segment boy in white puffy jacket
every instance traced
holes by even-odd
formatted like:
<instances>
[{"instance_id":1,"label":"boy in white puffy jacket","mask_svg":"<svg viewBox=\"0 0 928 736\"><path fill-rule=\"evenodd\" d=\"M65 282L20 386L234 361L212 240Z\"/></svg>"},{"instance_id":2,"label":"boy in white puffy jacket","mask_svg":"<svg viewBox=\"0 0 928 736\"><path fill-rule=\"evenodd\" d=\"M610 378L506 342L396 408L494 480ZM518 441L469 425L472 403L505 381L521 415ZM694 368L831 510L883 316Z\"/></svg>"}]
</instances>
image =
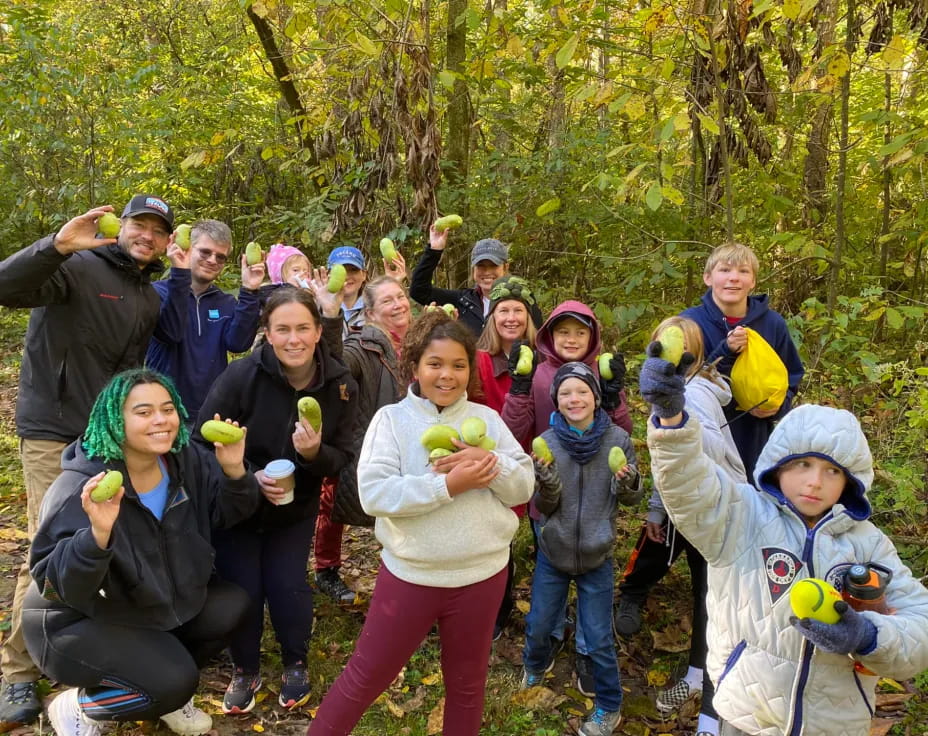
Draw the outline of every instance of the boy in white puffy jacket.
<instances>
[{"instance_id":1,"label":"boy in white puffy jacket","mask_svg":"<svg viewBox=\"0 0 928 736\"><path fill-rule=\"evenodd\" d=\"M756 487L735 483L702 453L699 422L682 410L687 355L678 367L660 358L660 343L651 343L640 377L641 392L654 410L647 429L654 478L672 520L708 560L708 670L716 686L714 706L723 720L722 734L865 736L869 733L878 676L906 679L928 668L928 592L901 561L890 539L868 520L871 510L866 494L874 476L868 444L855 417L847 411L810 404L793 410L779 423L761 453L755 469ZM847 569L858 563L871 564L893 573L885 593L892 615L856 611L838 602L841 619L833 625L792 616L788 591L796 581L811 577L823 578L841 590Z\"/></svg>"}]
</instances>

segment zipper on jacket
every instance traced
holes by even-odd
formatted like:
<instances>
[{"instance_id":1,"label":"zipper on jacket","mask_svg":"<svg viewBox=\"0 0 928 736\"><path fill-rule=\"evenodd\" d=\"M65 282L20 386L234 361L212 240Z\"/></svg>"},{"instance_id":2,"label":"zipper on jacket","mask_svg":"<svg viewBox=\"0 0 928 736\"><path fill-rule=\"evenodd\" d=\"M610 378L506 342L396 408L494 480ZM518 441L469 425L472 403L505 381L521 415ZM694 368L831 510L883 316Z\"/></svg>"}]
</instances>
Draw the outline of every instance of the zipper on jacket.
<instances>
[{"instance_id":1,"label":"zipper on jacket","mask_svg":"<svg viewBox=\"0 0 928 736\"><path fill-rule=\"evenodd\" d=\"M866 693L860 680L859 675L856 669L854 671L854 677L856 685L872 719L874 715L874 710L869 701L866 695Z\"/></svg>"},{"instance_id":2,"label":"zipper on jacket","mask_svg":"<svg viewBox=\"0 0 928 736\"><path fill-rule=\"evenodd\" d=\"M582 511L583 505L583 497L584 485L583 480L584 470L584 466L580 465L579 484L578 505L576 521L575 550L576 573L580 574L582 570L580 548Z\"/></svg>"},{"instance_id":3,"label":"zipper on jacket","mask_svg":"<svg viewBox=\"0 0 928 736\"><path fill-rule=\"evenodd\" d=\"M722 673L719 678L718 685L720 686L722 682L737 663L741 656L747 644L746 640L741 640L735 647L729 655Z\"/></svg>"},{"instance_id":4,"label":"zipper on jacket","mask_svg":"<svg viewBox=\"0 0 928 736\"><path fill-rule=\"evenodd\" d=\"M202 336L201 319L200 310L199 312L200 304L200 300L203 294L195 296L195 307L197 322L197 332L198 336Z\"/></svg>"}]
</instances>

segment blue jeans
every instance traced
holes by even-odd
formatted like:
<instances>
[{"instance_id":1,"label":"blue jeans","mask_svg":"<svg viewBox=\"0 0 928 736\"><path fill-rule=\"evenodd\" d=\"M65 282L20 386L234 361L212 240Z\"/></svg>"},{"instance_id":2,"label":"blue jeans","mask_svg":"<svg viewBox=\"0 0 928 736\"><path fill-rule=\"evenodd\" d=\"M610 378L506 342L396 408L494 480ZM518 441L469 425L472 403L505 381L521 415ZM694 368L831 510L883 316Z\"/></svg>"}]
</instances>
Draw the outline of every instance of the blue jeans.
<instances>
[{"instance_id":1,"label":"blue jeans","mask_svg":"<svg viewBox=\"0 0 928 736\"><path fill-rule=\"evenodd\" d=\"M612 630L612 615L614 584L613 564L611 558L598 567L580 575L570 575L555 568L539 548L532 583L531 606L526 622L526 638L523 656L524 669L532 673L543 673L551 653L551 635L562 620L570 582L575 581L577 588L577 604L578 628L582 626L586 638L587 653L593 664L596 706L610 712L621 710L622 696L619 671Z\"/></svg>"}]
</instances>

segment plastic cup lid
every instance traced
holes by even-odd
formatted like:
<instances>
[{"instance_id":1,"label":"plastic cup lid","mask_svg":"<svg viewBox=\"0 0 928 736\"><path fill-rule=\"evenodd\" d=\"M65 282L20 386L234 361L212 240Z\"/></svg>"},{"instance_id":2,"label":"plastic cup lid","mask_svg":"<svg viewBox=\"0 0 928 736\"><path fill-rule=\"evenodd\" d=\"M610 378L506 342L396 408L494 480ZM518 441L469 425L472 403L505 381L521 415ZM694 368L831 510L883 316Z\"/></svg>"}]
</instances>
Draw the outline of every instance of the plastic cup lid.
<instances>
[{"instance_id":1,"label":"plastic cup lid","mask_svg":"<svg viewBox=\"0 0 928 736\"><path fill-rule=\"evenodd\" d=\"M283 478L295 473L295 466L293 462L287 459L278 459L268 463L265 468L265 473L268 477L275 478Z\"/></svg>"}]
</instances>

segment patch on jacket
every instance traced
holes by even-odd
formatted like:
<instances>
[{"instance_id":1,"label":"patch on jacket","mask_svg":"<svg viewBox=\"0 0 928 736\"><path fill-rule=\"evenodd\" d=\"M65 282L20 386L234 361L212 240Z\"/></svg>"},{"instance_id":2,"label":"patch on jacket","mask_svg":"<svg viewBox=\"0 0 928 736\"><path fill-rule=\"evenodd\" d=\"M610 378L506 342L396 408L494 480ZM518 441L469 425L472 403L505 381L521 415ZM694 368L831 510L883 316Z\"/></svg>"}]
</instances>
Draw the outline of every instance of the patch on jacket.
<instances>
[{"instance_id":1,"label":"patch on jacket","mask_svg":"<svg viewBox=\"0 0 928 736\"><path fill-rule=\"evenodd\" d=\"M802 562L797 556L786 550L778 548L761 548L768 587L771 597L771 603L776 603L781 596L785 593L803 566Z\"/></svg>"},{"instance_id":2,"label":"patch on jacket","mask_svg":"<svg viewBox=\"0 0 928 736\"><path fill-rule=\"evenodd\" d=\"M347 389L347 384L339 384L339 388L340 398L343 401L349 401L350 399Z\"/></svg>"},{"instance_id":3,"label":"patch on jacket","mask_svg":"<svg viewBox=\"0 0 928 736\"><path fill-rule=\"evenodd\" d=\"M189 501L189 497L186 491L183 487L179 487L178 491L176 496L170 505L164 510L166 511L182 504Z\"/></svg>"}]
</instances>

